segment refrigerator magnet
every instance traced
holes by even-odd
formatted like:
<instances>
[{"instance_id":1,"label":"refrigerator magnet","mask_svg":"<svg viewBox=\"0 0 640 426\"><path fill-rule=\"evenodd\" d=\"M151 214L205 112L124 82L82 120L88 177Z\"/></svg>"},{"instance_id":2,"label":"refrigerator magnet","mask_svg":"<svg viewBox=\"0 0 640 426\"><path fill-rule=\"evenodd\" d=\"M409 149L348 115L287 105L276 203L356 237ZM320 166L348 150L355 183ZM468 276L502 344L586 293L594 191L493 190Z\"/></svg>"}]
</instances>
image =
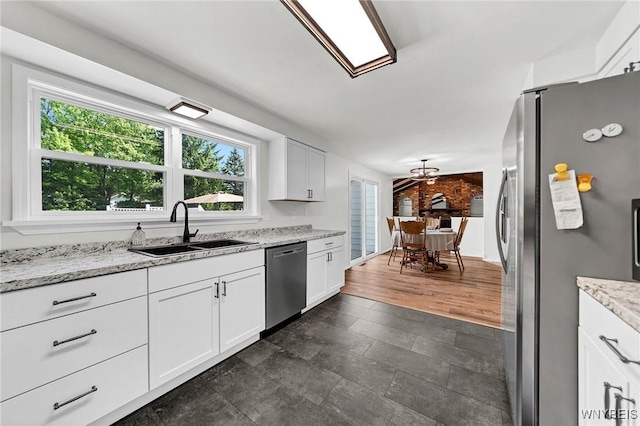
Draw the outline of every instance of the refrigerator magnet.
<instances>
[{"instance_id":1,"label":"refrigerator magnet","mask_svg":"<svg viewBox=\"0 0 640 426\"><path fill-rule=\"evenodd\" d=\"M623 129L623 128L620 124L616 123L612 123L603 127L601 131L604 136L609 137L614 137L620 135Z\"/></svg>"},{"instance_id":2,"label":"refrigerator magnet","mask_svg":"<svg viewBox=\"0 0 640 426\"><path fill-rule=\"evenodd\" d=\"M590 142L595 142L601 139L603 135L603 132L599 129L597 129L593 128L595 129L590 129L584 132L582 136L585 141Z\"/></svg>"}]
</instances>

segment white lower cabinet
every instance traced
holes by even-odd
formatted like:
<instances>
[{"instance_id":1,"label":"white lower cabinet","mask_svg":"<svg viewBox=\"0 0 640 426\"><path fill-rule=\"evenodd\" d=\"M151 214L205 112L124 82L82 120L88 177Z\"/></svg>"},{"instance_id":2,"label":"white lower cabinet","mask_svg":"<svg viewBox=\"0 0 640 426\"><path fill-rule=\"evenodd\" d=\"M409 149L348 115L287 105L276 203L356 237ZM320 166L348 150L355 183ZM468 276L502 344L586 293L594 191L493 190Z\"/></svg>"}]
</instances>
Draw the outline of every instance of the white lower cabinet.
<instances>
[{"instance_id":1,"label":"white lower cabinet","mask_svg":"<svg viewBox=\"0 0 640 426\"><path fill-rule=\"evenodd\" d=\"M580 409L581 425L587 426L604 425L615 425L615 421L610 418L609 414L614 412L616 407L616 394L623 395L629 395L628 380L607 358L598 347L583 330L579 330L579 349L580 353L579 366L580 387L579 391L580 397ZM627 407L627 401L620 401L621 406ZM619 425L630 425L626 420Z\"/></svg>"},{"instance_id":2,"label":"white lower cabinet","mask_svg":"<svg viewBox=\"0 0 640 426\"><path fill-rule=\"evenodd\" d=\"M344 240L343 236L333 237L309 241L307 245L307 305L305 309L307 310L323 301L328 297L338 292L340 288L344 285Z\"/></svg>"},{"instance_id":3,"label":"white lower cabinet","mask_svg":"<svg viewBox=\"0 0 640 426\"><path fill-rule=\"evenodd\" d=\"M149 354L150 388L154 389L257 334L265 329L265 293L264 250L248 252L159 266L149 269L149 288L160 290L149 293Z\"/></svg>"},{"instance_id":4,"label":"white lower cabinet","mask_svg":"<svg viewBox=\"0 0 640 426\"><path fill-rule=\"evenodd\" d=\"M0 294L2 321L7 320L0 335L0 425L78 425L90 423L148 392L148 341L146 271L140 270L109 275Z\"/></svg>"},{"instance_id":5,"label":"white lower cabinet","mask_svg":"<svg viewBox=\"0 0 640 426\"><path fill-rule=\"evenodd\" d=\"M16 397L2 403L0 424L9 426L30 425L83 425L101 417L142 395L148 390L147 373L147 346L145 345L75 373Z\"/></svg>"},{"instance_id":6,"label":"white lower cabinet","mask_svg":"<svg viewBox=\"0 0 640 426\"><path fill-rule=\"evenodd\" d=\"M327 269L328 255L324 250L320 252L311 254L307 256L307 286L306 303L307 307L313 306L317 302L323 299L327 291Z\"/></svg>"},{"instance_id":7,"label":"white lower cabinet","mask_svg":"<svg viewBox=\"0 0 640 426\"><path fill-rule=\"evenodd\" d=\"M345 284L344 261L344 247L335 247L329 251L329 261L327 264L327 293L337 292Z\"/></svg>"},{"instance_id":8,"label":"white lower cabinet","mask_svg":"<svg viewBox=\"0 0 640 426\"><path fill-rule=\"evenodd\" d=\"M580 324L578 330L579 345L578 356L579 425L584 426L640 426L640 364L633 361L640 361L640 333L635 330L590 296L583 291L580 291Z\"/></svg>"},{"instance_id":9,"label":"white lower cabinet","mask_svg":"<svg viewBox=\"0 0 640 426\"><path fill-rule=\"evenodd\" d=\"M152 389L174 378L218 354L219 350L219 330L218 305L216 294L218 282L213 279L206 280L154 293L149 295L149 357L150 385Z\"/></svg>"},{"instance_id":10,"label":"white lower cabinet","mask_svg":"<svg viewBox=\"0 0 640 426\"><path fill-rule=\"evenodd\" d=\"M146 296L133 299L27 326L2 333L1 360L1 387L3 400L35 388L129 350L147 343L147 309Z\"/></svg>"},{"instance_id":11,"label":"white lower cabinet","mask_svg":"<svg viewBox=\"0 0 640 426\"><path fill-rule=\"evenodd\" d=\"M265 275L264 266L220 277L220 317L220 351L223 352L242 342L253 335L257 334L265 329Z\"/></svg>"}]
</instances>

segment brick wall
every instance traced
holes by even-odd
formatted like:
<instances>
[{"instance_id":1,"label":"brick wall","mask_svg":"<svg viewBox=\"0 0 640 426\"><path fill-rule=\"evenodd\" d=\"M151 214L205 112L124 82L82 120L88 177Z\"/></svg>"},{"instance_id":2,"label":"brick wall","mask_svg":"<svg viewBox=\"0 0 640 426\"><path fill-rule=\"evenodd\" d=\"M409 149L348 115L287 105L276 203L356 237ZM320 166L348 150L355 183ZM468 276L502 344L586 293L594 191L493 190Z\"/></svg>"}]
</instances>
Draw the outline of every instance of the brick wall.
<instances>
[{"instance_id":1,"label":"brick wall","mask_svg":"<svg viewBox=\"0 0 640 426\"><path fill-rule=\"evenodd\" d=\"M399 216L399 208L401 200L405 198L410 198L412 202L412 216L417 216L418 214L420 204L419 201L419 185L415 185L407 189L394 194L394 207L393 205L394 216Z\"/></svg>"},{"instance_id":2,"label":"brick wall","mask_svg":"<svg viewBox=\"0 0 640 426\"><path fill-rule=\"evenodd\" d=\"M412 186L394 194L394 205L393 207L394 215L398 215L400 202L404 198L410 198L412 201L412 215L416 216L420 215L424 216L424 211L430 207L431 201L431 197L436 193L440 193L444 194L451 209L458 209L458 212L452 212L453 216L470 216L470 204L472 196L481 195L483 191L482 182L482 172L476 173L470 173L451 175L445 175L439 176L434 185L427 185L426 182L420 182Z\"/></svg>"}]
</instances>

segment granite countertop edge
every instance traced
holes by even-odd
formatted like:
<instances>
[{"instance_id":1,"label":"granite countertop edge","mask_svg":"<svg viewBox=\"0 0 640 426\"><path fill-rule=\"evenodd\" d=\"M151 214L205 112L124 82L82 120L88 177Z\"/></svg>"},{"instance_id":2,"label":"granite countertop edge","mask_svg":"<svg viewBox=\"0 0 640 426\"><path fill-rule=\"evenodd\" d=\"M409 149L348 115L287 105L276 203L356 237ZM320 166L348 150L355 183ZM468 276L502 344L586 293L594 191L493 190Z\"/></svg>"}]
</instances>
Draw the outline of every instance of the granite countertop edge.
<instances>
[{"instance_id":1,"label":"granite countertop edge","mask_svg":"<svg viewBox=\"0 0 640 426\"><path fill-rule=\"evenodd\" d=\"M640 282L632 282L578 276L577 279L577 286L622 320L638 332L640 333L640 297L638 297L640 289Z\"/></svg>"},{"instance_id":2,"label":"granite countertop edge","mask_svg":"<svg viewBox=\"0 0 640 426\"><path fill-rule=\"evenodd\" d=\"M41 261L34 267L33 263L6 264L2 266L0 281L0 294L81 279L89 278L151 267L249 251L342 235L346 231L322 230L314 229L298 235L279 235L244 239L253 244L210 250L206 250L162 257L152 257L122 249L100 254L92 253L85 256L76 256L72 258L63 260L55 257ZM59 271L61 265L68 261L73 262L72 266L67 266L64 271Z\"/></svg>"}]
</instances>

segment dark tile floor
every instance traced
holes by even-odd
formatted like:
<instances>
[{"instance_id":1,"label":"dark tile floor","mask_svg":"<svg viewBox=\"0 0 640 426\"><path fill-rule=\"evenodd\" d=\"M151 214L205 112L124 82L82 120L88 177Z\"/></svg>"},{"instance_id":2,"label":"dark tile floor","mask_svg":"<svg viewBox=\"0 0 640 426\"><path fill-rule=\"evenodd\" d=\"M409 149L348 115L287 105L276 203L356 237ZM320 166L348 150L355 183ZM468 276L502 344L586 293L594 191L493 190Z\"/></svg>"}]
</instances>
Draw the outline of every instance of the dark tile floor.
<instances>
[{"instance_id":1,"label":"dark tile floor","mask_svg":"<svg viewBox=\"0 0 640 426\"><path fill-rule=\"evenodd\" d=\"M320 425L487 425L492 426L511 425L509 406L502 365L502 357L499 330L346 295L339 294L274 334L256 343L118 422L117 426L134 425Z\"/></svg>"}]
</instances>

